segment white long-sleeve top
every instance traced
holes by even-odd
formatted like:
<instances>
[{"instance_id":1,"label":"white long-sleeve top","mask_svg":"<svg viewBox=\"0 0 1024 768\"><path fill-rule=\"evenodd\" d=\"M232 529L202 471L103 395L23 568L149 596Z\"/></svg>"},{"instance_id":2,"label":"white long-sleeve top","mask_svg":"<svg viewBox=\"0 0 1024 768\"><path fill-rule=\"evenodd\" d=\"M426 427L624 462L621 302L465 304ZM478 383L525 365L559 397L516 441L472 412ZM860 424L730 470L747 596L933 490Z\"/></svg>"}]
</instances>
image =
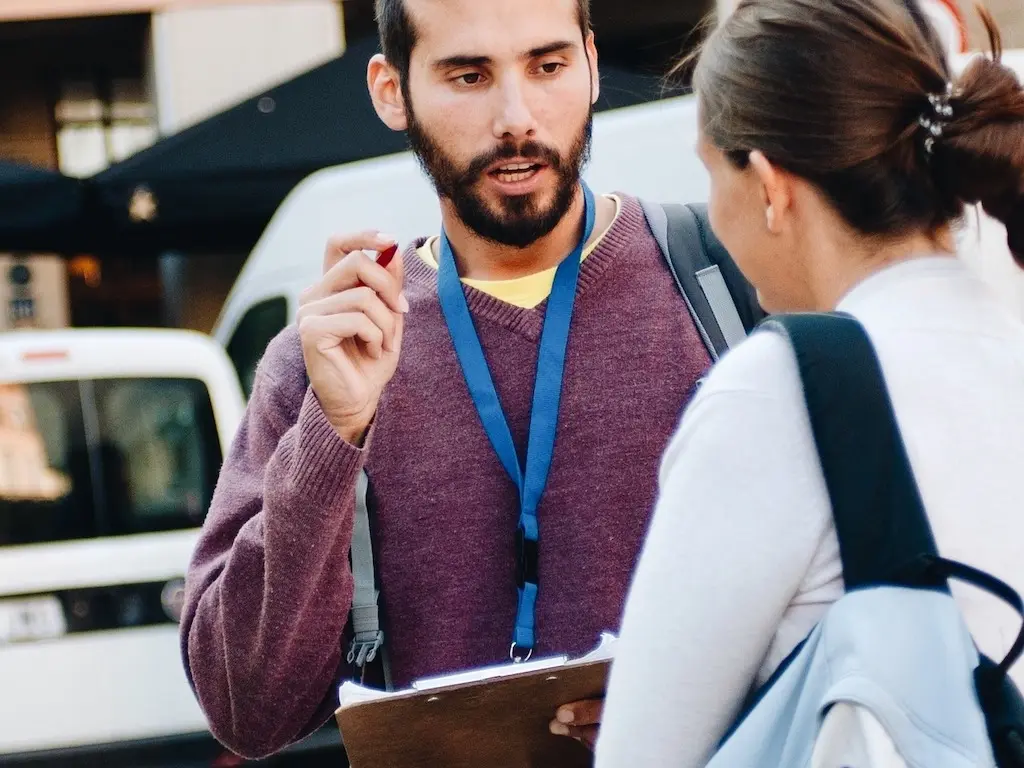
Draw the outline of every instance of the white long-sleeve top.
<instances>
[{"instance_id":1,"label":"white long-sleeve top","mask_svg":"<svg viewBox=\"0 0 1024 768\"><path fill-rule=\"evenodd\" d=\"M843 593L841 565L826 487L814 444L794 354L781 335L758 332L722 358L688 408L664 456L660 474L660 496L627 601L597 749L597 768L692 767L704 765L737 713L751 686L763 682ZM985 286L955 257L930 257L904 262L876 273L853 289L837 307L862 321L877 350L911 462L941 554L988 571L1024 594L1024 326L990 295ZM1016 614L988 594L953 583L954 594L982 651L1000 660L1021 627ZM1013 671L1018 684L1024 683L1024 662Z\"/></svg>"}]
</instances>

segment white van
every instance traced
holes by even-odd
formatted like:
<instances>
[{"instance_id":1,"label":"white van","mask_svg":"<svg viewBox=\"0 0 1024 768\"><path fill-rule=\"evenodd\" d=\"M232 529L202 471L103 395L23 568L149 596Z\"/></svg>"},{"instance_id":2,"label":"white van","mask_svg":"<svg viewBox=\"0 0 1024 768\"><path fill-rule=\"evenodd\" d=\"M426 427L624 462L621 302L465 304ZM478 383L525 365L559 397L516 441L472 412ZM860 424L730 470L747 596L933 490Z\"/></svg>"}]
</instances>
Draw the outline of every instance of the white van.
<instances>
[{"instance_id":1,"label":"white van","mask_svg":"<svg viewBox=\"0 0 1024 768\"><path fill-rule=\"evenodd\" d=\"M244 411L244 396L224 350L208 337L184 330L65 330L0 333L0 765L30 760L62 765L153 765L146 744L176 751L193 738L213 743L183 670L177 637L183 580L222 462ZM117 754L128 750L132 756L119 761Z\"/></svg>"},{"instance_id":2,"label":"white van","mask_svg":"<svg viewBox=\"0 0 1024 768\"><path fill-rule=\"evenodd\" d=\"M326 241L334 234L374 228L398 238L403 245L415 237L438 232L440 217L436 195L410 152L326 169L315 173L298 185L281 205L249 257L224 306L212 335L227 348L246 392L250 391L252 374L268 342L295 317L300 293L319 278ZM697 108L691 95L600 113L595 118L592 160L584 175L595 191L608 192L617 190L658 201L692 202L708 199L708 175L693 150L697 139ZM1024 318L1024 274L1011 263L1003 227L992 219L971 217L962 236L965 259L990 278L998 291ZM1005 61L1024 78L1024 50L1005 53ZM967 57L959 56L955 64L962 66Z\"/></svg>"}]
</instances>

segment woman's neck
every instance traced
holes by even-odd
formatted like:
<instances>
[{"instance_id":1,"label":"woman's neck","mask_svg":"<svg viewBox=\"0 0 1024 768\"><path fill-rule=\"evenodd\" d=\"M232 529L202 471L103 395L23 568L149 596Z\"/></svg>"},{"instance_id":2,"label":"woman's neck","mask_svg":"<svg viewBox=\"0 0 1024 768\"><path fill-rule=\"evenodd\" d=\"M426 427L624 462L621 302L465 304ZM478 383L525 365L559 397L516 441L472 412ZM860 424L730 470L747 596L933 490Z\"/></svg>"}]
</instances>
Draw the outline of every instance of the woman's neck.
<instances>
[{"instance_id":1,"label":"woman's neck","mask_svg":"<svg viewBox=\"0 0 1024 768\"><path fill-rule=\"evenodd\" d=\"M810 301L812 311L833 311L847 294L863 281L893 265L923 257L932 257L936 255L955 256L955 246L951 230L946 228L933 235L922 233L882 242L874 238L856 237L840 243L836 237L826 248L818 248L808 264Z\"/></svg>"}]
</instances>

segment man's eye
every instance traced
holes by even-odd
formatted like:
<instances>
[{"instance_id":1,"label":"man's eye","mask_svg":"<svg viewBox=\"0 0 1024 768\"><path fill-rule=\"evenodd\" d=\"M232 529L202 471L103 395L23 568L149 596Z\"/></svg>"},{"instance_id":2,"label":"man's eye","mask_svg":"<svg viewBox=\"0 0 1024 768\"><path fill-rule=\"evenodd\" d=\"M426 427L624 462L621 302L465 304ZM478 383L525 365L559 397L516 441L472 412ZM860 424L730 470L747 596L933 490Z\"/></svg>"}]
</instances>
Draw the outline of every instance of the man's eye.
<instances>
[{"instance_id":1,"label":"man's eye","mask_svg":"<svg viewBox=\"0 0 1024 768\"><path fill-rule=\"evenodd\" d=\"M557 73L561 69L563 65L558 62L549 62L541 65L541 69L544 73L549 75Z\"/></svg>"},{"instance_id":2,"label":"man's eye","mask_svg":"<svg viewBox=\"0 0 1024 768\"><path fill-rule=\"evenodd\" d=\"M476 85L481 81L482 77L479 73L467 73L462 75L458 76L457 80L461 83L467 85Z\"/></svg>"}]
</instances>

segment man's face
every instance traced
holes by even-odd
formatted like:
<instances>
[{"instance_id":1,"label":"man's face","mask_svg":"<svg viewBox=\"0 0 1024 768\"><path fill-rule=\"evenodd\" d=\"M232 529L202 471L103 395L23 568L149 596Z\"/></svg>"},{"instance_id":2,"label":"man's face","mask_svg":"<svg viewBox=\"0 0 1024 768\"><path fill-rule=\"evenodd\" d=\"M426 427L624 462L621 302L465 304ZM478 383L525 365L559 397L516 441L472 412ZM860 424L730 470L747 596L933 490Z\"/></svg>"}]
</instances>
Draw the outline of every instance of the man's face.
<instances>
[{"instance_id":1,"label":"man's face","mask_svg":"<svg viewBox=\"0 0 1024 768\"><path fill-rule=\"evenodd\" d=\"M481 236L506 245L523 248L552 231L570 208L590 143L596 70L592 39L585 42L578 23L576 0L405 0L417 37L404 90L410 143L441 196L451 202L463 223Z\"/></svg>"}]
</instances>

